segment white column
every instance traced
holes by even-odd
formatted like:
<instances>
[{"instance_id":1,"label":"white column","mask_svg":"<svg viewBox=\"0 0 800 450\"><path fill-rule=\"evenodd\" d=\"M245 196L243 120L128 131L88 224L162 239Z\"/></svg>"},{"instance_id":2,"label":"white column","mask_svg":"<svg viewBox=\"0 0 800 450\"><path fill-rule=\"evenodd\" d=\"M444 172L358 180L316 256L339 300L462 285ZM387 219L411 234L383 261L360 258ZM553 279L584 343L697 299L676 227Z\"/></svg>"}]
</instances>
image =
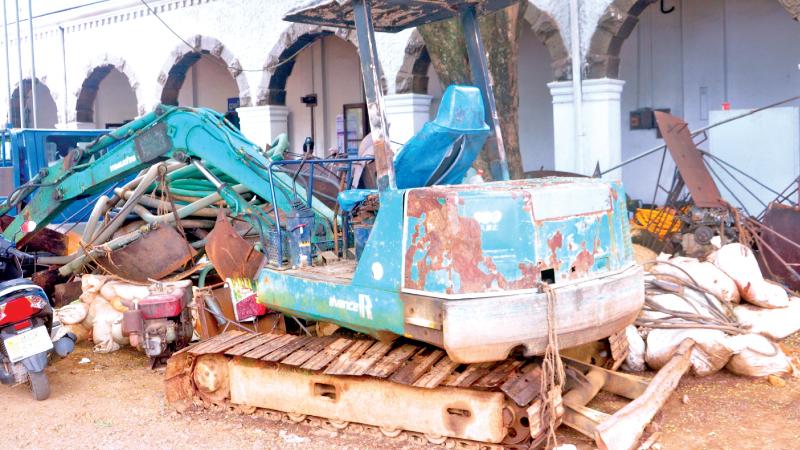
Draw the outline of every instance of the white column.
<instances>
[{"instance_id":1,"label":"white column","mask_svg":"<svg viewBox=\"0 0 800 450\"><path fill-rule=\"evenodd\" d=\"M604 78L602 79L591 79L583 81L583 124L586 137L584 144L583 160L582 165L586 174L592 174L598 162L602 171L610 168L621 162L621 95L625 81L614 79ZM604 175L605 179L621 180L623 174L619 169Z\"/></svg>"},{"instance_id":2,"label":"white column","mask_svg":"<svg viewBox=\"0 0 800 450\"><path fill-rule=\"evenodd\" d=\"M387 95L383 97L386 116L389 126L389 135L392 141L404 144L420 130L424 124L430 120L430 107L433 96L422 94L407 93L409 94L397 94Z\"/></svg>"},{"instance_id":3,"label":"white column","mask_svg":"<svg viewBox=\"0 0 800 450\"><path fill-rule=\"evenodd\" d=\"M241 107L236 109L239 117L241 132L254 143L262 147L271 143L273 139L282 133L288 133L288 118L289 110L287 106L273 105L267 105L265 106Z\"/></svg>"},{"instance_id":4,"label":"white column","mask_svg":"<svg viewBox=\"0 0 800 450\"><path fill-rule=\"evenodd\" d=\"M574 118L573 88L571 81L557 81L548 84L553 100L554 163L554 169L558 171L575 172L581 172L576 145Z\"/></svg>"},{"instance_id":5,"label":"white column","mask_svg":"<svg viewBox=\"0 0 800 450\"><path fill-rule=\"evenodd\" d=\"M572 87L571 81L548 83L553 98L555 169L592 175L598 162L601 170L605 170L621 162L621 97L624 81L604 78L584 80L582 84L582 114L583 133L578 140L575 136ZM604 178L611 179L621 179L621 170L608 173ZM580 142L580 148L576 148L576 142Z\"/></svg>"}]
</instances>

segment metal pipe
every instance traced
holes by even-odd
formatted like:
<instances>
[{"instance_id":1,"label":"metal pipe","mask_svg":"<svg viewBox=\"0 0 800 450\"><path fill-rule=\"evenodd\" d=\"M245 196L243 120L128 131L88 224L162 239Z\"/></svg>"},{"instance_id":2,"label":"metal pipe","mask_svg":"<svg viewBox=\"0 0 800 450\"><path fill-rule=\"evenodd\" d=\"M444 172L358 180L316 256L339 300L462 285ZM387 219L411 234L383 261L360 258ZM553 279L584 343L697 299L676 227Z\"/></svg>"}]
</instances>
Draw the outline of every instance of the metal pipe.
<instances>
[{"instance_id":1,"label":"metal pipe","mask_svg":"<svg viewBox=\"0 0 800 450\"><path fill-rule=\"evenodd\" d=\"M8 109L6 125L4 128L11 126L11 112L13 108L11 92L12 94L10 77L11 77L10 65L8 32L7 7L7 1L3 0L3 21L4 41L4 45L6 69L7 91L7 103Z\"/></svg>"},{"instance_id":2,"label":"metal pipe","mask_svg":"<svg viewBox=\"0 0 800 450\"><path fill-rule=\"evenodd\" d=\"M67 72L66 60L65 39L65 29L61 26L59 26L60 34L60 39L62 58L63 80L63 92L66 93L68 92ZM63 100L64 104L63 106L62 123L65 127L68 121L67 112L69 110L68 99L68 95L63 95Z\"/></svg>"},{"instance_id":3,"label":"metal pipe","mask_svg":"<svg viewBox=\"0 0 800 450\"><path fill-rule=\"evenodd\" d=\"M100 218L107 205L110 200L108 196L103 195L98 198L95 204L88 220L84 228L82 239L83 242L90 242L92 238Z\"/></svg>"},{"instance_id":4,"label":"metal pipe","mask_svg":"<svg viewBox=\"0 0 800 450\"><path fill-rule=\"evenodd\" d=\"M31 86L32 108L32 116L33 128L38 128L37 107L37 95L36 97L37 90L36 83L37 83L35 67L35 57L34 42L33 23L32 0L28 0L29 28L30 49L31 57Z\"/></svg>"},{"instance_id":5,"label":"metal pipe","mask_svg":"<svg viewBox=\"0 0 800 450\"><path fill-rule=\"evenodd\" d=\"M573 91L574 143L575 148L574 151L575 161L578 171L588 173L589 165L583 163L587 156L583 154L583 130L582 119L583 115L582 108L582 76L581 72L582 62L580 46L579 7L577 0L570 0L570 28L572 77Z\"/></svg>"},{"instance_id":6,"label":"metal pipe","mask_svg":"<svg viewBox=\"0 0 800 450\"><path fill-rule=\"evenodd\" d=\"M15 0L15 15L16 23L17 45L18 67L18 72L19 84L18 88L19 96L19 110L20 128L25 128L26 124L24 112L24 88L23 81L22 58L21 39L19 15L19 7L18 0Z\"/></svg>"},{"instance_id":7,"label":"metal pipe","mask_svg":"<svg viewBox=\"0 0 800 450\"><path fill-rule=\"evenodd\" d=\"M496 155L492 155L495 159L490 158L490 171L494 180L509 180L510 178L503 137L492 84L488 63L477 17L475 5L468 5L460 8L460 19L463 28L472 81L480 88L484 102L488 109L485 113L485 118L489 126L493 128L496 140Z\"/></svg>"},{"instance_id":8,"label":"metal pipe","mask_svg":"<svg viewBox=\"0 0 800 450\"><path fill-rule=\"evenodd\" d=\"M394 162L394 153L391 147L383 103L381 87L381 74L373 26L370 1L364 0L352 0L359 47L359 55L369 118L376 162L378 187L380 191L397 190Z\"/></svg>"}]
</instances>

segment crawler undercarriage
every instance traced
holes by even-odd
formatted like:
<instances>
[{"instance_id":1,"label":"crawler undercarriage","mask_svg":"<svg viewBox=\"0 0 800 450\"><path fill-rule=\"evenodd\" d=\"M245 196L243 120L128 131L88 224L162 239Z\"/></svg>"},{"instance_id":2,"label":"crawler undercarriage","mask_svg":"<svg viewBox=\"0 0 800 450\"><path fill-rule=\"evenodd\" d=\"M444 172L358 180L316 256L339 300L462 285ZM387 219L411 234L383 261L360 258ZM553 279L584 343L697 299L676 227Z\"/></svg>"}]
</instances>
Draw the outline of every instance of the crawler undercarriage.
<instances>
[{"instance_id":1,"label":"crawler undercarriage","mask_svg":"<svg viewBox=\"0 0 800 450\"><path fill-rule=\"evenodd\" d=\"M400 341L386 343L362 337L257 334L229 331L176 353L169 361L166 376L167 401L177 405L223 405L251 413L259 409L268 417L336 429L345 429L419 441L463 448L535 448L544 440L546 428L542 421L541 378L540 358L513 357L499 362L465 364L453 363L441 349L414 342ZM585 407L601 388L630 399L650 396L647 380L565 358L568 382L564 391L564 402L554 405L558 424L562 421L610 448L619 448L603 442L597 427L611 416ZM616 367L627 352L624 335L611 337L604 345L610 357L607 364ZM637 437L642 432L631 431Z\"/></svg>"}]
</instances>

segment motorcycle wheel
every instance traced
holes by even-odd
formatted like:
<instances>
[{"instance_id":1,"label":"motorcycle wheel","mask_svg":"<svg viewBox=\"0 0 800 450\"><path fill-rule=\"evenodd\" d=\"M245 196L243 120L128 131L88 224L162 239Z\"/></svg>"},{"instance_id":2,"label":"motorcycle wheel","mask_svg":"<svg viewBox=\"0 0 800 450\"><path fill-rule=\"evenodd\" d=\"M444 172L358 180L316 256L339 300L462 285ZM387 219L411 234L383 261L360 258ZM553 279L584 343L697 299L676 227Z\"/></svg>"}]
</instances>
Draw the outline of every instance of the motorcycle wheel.
<instances>
[{"instance_id":1,"label":"motorcycle wheel","mask_svg":"<svg viewBox=\"0 0 800 450\"><path fill-rule=\"evenodd\" d=\"M50 394L50 388L48 379L46 374L43 372L28 372L30 389L34 400L39 401L46 400Z\"/></svg>"}]
</instances>

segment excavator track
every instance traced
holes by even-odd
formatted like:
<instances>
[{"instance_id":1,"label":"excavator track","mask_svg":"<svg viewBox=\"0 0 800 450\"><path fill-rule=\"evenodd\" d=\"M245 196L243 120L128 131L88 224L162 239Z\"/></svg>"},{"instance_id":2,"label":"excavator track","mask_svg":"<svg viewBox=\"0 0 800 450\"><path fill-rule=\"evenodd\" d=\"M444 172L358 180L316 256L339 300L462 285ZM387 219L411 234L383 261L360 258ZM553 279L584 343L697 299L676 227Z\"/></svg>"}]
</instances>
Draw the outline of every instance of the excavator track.
<instances>
[{"instance_id":1,"label":"excavator track","mask_svg":"<svg viewBox=\"0 0 800 450\"><path fill-rule=\"evenodd\" d=\"M359 337L326 336L321 337L229 331L175 353L168 362L166 376L167 401L172 404L223 405L247 412L263 410L268 418L336 429L341 429L458 448L530 448L545 438L545 429L540 419L542 403L540 399L541 369L538 358L512 358L499 362L462 364L451 361L443 350L429 345L401 340L390 343ZM559 423L564 408L558 403L555 410Z\"/></svg>"}]
</instances>

